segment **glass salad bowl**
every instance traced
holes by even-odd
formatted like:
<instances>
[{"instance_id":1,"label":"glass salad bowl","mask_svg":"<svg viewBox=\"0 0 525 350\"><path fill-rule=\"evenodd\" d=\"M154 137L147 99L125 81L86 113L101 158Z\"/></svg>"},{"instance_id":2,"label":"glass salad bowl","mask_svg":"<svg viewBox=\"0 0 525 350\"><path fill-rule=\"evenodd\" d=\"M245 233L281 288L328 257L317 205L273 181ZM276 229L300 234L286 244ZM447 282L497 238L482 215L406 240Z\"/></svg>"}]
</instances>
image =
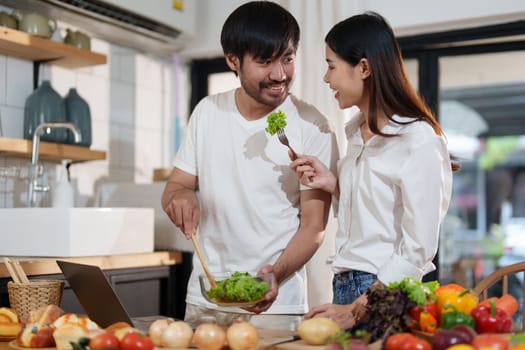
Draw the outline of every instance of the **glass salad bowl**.
<instances>
[{"instance_id":1,"label":"glass salad bowl","mask_svg":"<svg viewBox=\"0 0 525 350\"><path fill-rule=\"evenodd\" d=\"M202 294L206 300L219 306L226 307L250 307L254 306L259 302L263 300L266 293L270 288L273 275L270 273L263 276L257 276L253 273L236 271L232 272L212 273L214 279L216 283L216 287L212 288L209 280L205 274L199 275L199 280Z\"/></svg>"}]
</instances>

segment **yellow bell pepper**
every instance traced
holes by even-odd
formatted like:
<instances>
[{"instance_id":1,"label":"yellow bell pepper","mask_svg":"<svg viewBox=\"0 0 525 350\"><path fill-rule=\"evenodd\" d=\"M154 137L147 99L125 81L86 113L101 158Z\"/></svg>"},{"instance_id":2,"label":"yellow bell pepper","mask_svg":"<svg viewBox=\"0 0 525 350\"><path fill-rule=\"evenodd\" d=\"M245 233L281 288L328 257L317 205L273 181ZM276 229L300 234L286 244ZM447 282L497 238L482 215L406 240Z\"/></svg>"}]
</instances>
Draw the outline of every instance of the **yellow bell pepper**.
<instances>
[{"instance_id":1,"label":"yellow bell pepper","mask_svg":"<svg viewBox=\"0 0 525 350\"><path fill-rule=\"evenodd\" d=\"M449 284L451 285L446 285L437 289L435 293L437 300L438 312L440 315L446 313L454 311L452 308L444 308L444 304L450 304L455 306L456 310L465 314L470 315L473 309L478 305L479 299L477 295L473 294L470 289L466 289L458 285L454 284Z\"/></svg>"},{"instance_id":2,"label":"yellow bell pepper","mask_svg":"<svg viewBox=\"0 0 525 350\"><path fill-rule=\"evenodd\" d=\"M472 345L468 344L456 344L447 348L447 350L473 350L475 349Z\"/></svg>"}]
</instances>

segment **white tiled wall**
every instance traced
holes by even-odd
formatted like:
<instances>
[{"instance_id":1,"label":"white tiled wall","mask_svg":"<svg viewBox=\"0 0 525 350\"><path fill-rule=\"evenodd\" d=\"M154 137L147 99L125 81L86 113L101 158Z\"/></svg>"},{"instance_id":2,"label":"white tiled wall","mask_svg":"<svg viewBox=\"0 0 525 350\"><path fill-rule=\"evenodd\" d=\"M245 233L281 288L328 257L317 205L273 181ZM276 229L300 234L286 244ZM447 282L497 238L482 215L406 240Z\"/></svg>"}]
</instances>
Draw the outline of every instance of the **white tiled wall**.
<instances>
[{"instance_id":1,"label":"white tiled wall","mask_svg":"<svg viewBox=\"0 0 525 350\"><path fill-rule=\"evenodd\" d=\"M97 186L104 182L127 182L150 183L154 168L169 167L174 152L172 145L174 107L172 83L172 63L170 59L147 55L92 38L92 51L107 55L108 64L71 70L42 64L40 71L40 82L47 79L60 95L65 96L71 87L76 87L77 91L89 104L92 116L92 149L107 151L107 160L76 163L70 167L72 180L77 189L76 206L91 206ZM33 63L0 54L0 105L1 137L22 138L25 100L33 91ZM25 207L26 177L29 160L2 156L0 152L0 207ZM59 174L58 167L55 163L46 163L42 181L52 185ZM49 206L49 194L41 200L41 206ZM13 176L8 170L16 169L17 174Z\"/></svg>"}]
</instances>

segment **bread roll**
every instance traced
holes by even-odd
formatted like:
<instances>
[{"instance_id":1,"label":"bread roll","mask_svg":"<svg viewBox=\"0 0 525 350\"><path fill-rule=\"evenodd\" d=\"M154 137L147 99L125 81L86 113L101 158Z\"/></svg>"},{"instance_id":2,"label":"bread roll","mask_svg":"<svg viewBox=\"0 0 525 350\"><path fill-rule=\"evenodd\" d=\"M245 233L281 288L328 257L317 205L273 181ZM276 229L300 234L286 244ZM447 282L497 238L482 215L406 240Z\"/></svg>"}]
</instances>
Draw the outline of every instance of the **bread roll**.
<instances>
[{"instance_id":1,"label":"bread roll","mask_svg":"<svg viewBox=\"0 0 525 350\"><path fill-rule=\"evenodd\" d=\"M17 323L9 322L11 323L4 322L0 322L0 338L10 338L14 339L19 334L23 327L23 323Z\"/></svg>"},{"instance_id":2,"label":"bread roll","mask_svg":"<svg viewBox=\"0 0 525 350\"><path fill-rule=\"evenodd\" d=\"M28 319L26 323L34 323L43 325L46 324L51 324L61 316L65 313L59 306L55 305L46 305L36 310L32 310L29 314Z\"/></svg>"},{"instance_id":3,"label":"bread roll","mask_svg":"<svg viewBox=\"0 0 525 350\"><path fill-rule=\"evenodd\" d=\"M130 328L131 326L130 324L126 322L121 321L112 324L107 327L106 327L105 331L110 333L114 333L119 329L126 328Z\"/></svg>"},{"instance_id":4,"label":"bread roll","mask_svg":"<svg viewBox=\"0 0 525 350\"><path fill-rule=\"evenodd\" d=\"M19 319L17 312L14 309L6 307L0 307L0 338L15 338L20 332L23 326Z\"/></svg>"},{"instance_id":5,"label":"bread roll","mask_svg":"<svg viewBox=\"0 0 525 350\"><path fill-rule=\"evenodd\" d=\"M89 332L82 327L76 324L65 324L55 329L53 336L54 337L57 350L68 350L73 348L70 342L77 342L80 338L88 336Z\"/></svg>"},{"instance_id":6,"label":"bread roll","mask_svg":"<svg viewBox=\"0 0 525 350\"><path fill-rule=\"evenodd\" d=\"M54 347L55 343L53 335L55 329L52 325L46 324L29 323L25 324L23 329L18 335L16 341L19 346L24 347L36 348L49 347Z\"/></svg>"},{"instance_id":7,"label":"bread roll","mask_svg":"<svg viewBox=\"0 0 525 350\"><path fill-rule=\"evenodd\" d=\"M18 323L20 322L19 317L17 313L14 309L7 307L0 307L0 323Z\"/></svg>"},{"instance_id":8,"label":"bread roll","mask_svg":"<svg viewBox=\"0 0 525 350\"><path fill-rule=\"evenodd\" d=\"M101 329L98 325L87 317L68 313L70 314L65 314L58 318L53 324L55 328L53 335L57 349L58 350L68 350L72 349L71 342L78 342L79 339L83 337L88 337L91 333Z\"/></svg>"},{"instance_id":9,"label":"bread roll","mask_svg":"<svg viewBox=\"0 0 525 350\"><path fill-rule=\"evenodd\" d=\"M52 323L56 329L67 324L72 324L77 325L85 329L86 331L100 329L100 327L93 321L86 316L82 316L72 313L66 313L61 316Z\"/></svg>"}]
</instances>

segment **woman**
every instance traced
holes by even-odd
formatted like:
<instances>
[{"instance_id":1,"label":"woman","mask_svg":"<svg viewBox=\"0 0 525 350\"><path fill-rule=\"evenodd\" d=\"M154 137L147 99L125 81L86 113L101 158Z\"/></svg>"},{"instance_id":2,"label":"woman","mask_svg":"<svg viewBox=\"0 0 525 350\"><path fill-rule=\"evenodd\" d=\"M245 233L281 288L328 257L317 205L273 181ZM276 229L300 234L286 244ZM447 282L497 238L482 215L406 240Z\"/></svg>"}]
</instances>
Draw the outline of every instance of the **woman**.
<instances>
[{"instance_id":1,"label":"woman","mask_svg":"<svg viewBox=\"0 0 525 350\"><path fill-rule=\"evenodd\" d=\"M451 195L452 166L443 132L429 109L411 86L405 72L400 51L391 28L380 14L368 12L347 19L335 25L325 37L327 69L324 80L335 93L340 109L356 106L361 110L345 127L348 143L347 155L339 161L337 178L314 156L302 156L290 164L305 185L327 191L339 199L338 217L339 225L336 240L336 255L333 262L333 303L314 307L306 314L306 318L321 316L332 318L343 328L348 329L357 324L366 313L366 291L374 283L388 284L409 277L419 280L427 273L436 269L432 262L437 250L440 224L448 208Z\"/></svg>"}]
</instances>

